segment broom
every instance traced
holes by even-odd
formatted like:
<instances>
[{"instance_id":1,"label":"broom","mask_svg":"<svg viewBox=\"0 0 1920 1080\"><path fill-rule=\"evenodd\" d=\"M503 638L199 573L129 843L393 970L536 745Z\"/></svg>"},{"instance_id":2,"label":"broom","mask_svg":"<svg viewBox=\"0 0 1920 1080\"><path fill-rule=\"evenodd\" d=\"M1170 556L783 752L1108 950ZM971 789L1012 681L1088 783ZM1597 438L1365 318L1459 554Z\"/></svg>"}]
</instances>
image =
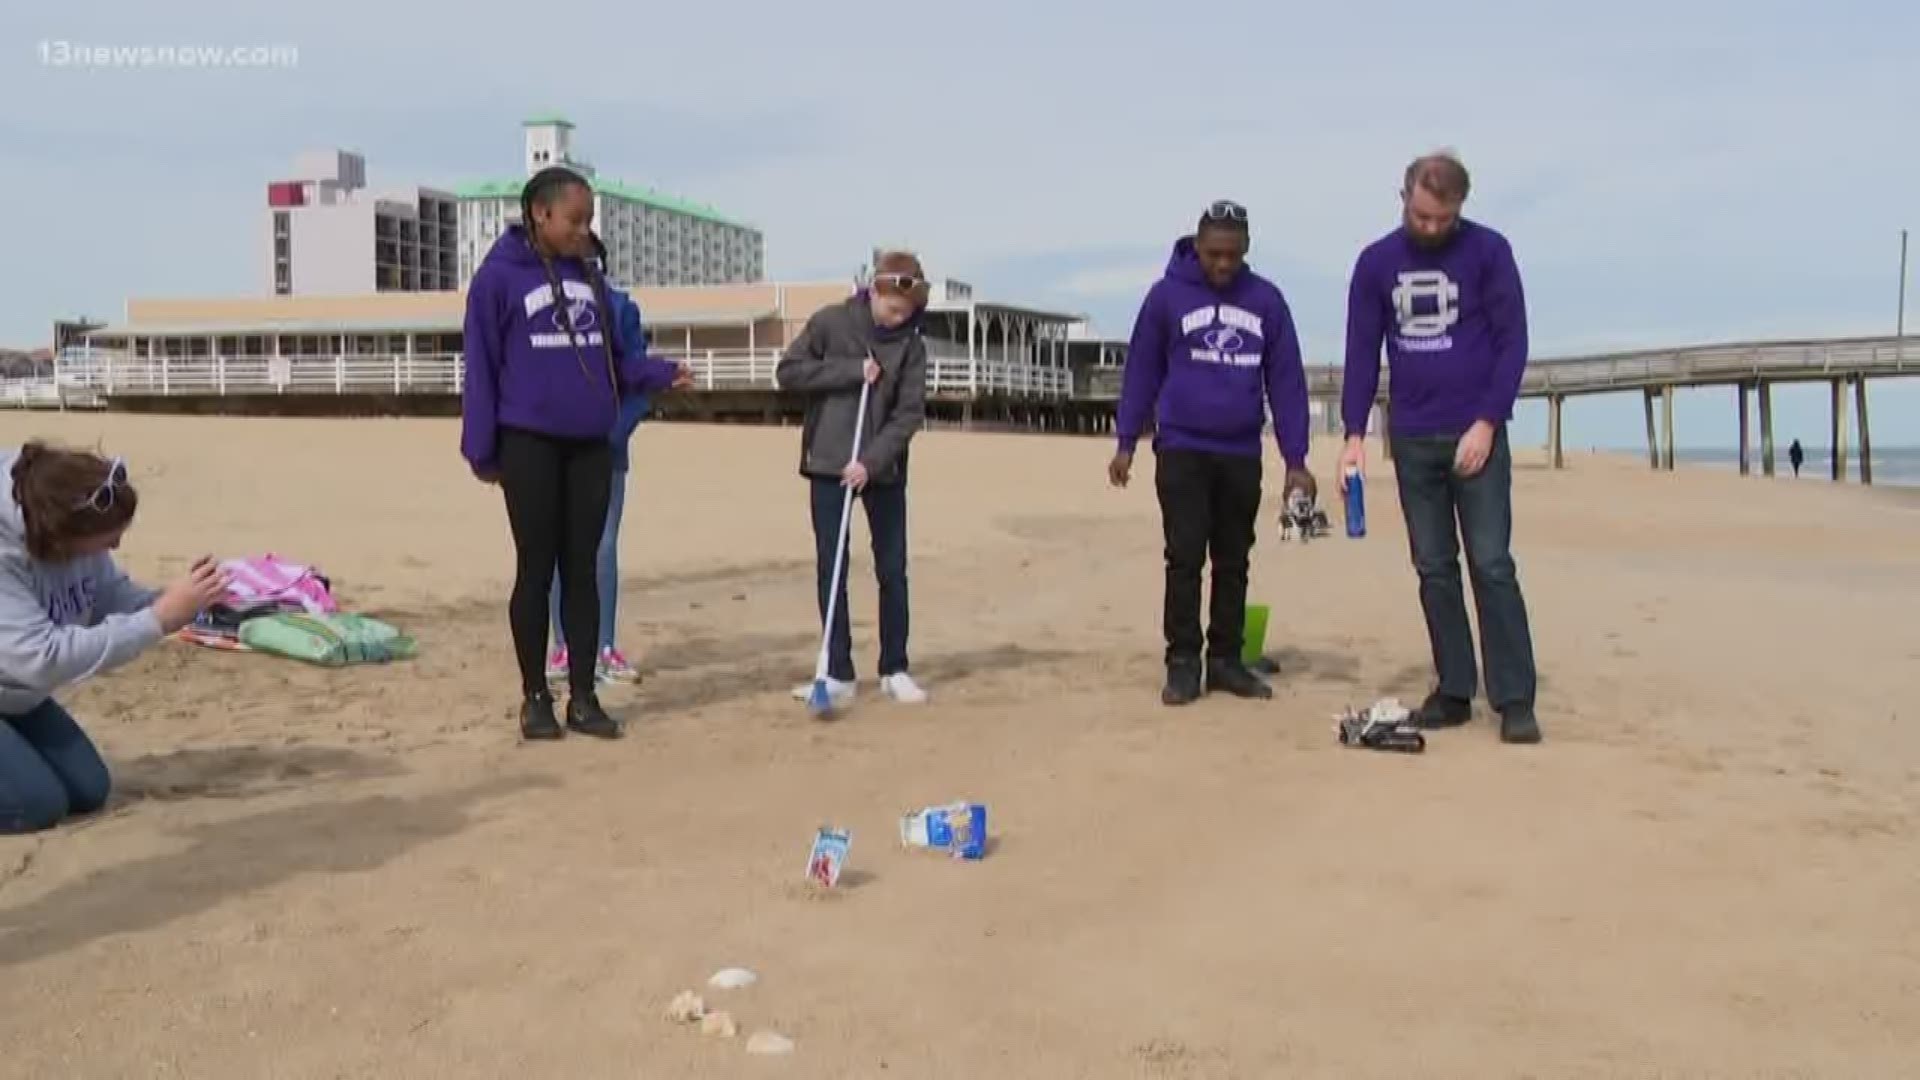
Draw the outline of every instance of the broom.
<instances>
[{"instance_id":1,"label":"broom","mask_svg":"<svg viewBox=\"0 0 1920 1080\"><path fill-rule=\"evenodd\" d=\"M845 490L833 571L829 584L829 596L813 685L806 706L815 717L823 717L831 712L833 701L828 686L830 637L834 622L847 549L854 492L850 485ZM850 465L859 459L871 382L862 380Z\"/></svg>"}]
</instances>

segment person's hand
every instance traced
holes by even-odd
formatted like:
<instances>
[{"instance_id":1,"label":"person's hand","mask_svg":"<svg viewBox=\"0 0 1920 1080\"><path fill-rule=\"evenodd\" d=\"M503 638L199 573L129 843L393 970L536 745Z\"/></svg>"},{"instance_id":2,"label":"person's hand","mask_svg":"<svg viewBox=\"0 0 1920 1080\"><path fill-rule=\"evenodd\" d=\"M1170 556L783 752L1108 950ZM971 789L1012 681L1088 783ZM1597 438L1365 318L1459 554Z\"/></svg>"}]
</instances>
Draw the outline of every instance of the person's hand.
<instances>
[{"instance_id":1,"label":"person's hand","mask_svg":"<svg viewBox=\"0 0 1920 1080\"><path fill-rule=\"evenodd\" d=\"M695 381L694 374L690 364L685 361L679 361L676 365L676 373L671 385L672 390L685 390L691 388Z\"/></svg>"},{"instance_id":2,"label":"person's hand","mask_svg":"<svg viewBox=\"0 0 1920 1080\"><path fill-rule=\"evenodd\" d=\"M862 372L863 380L870 385L878 382L882 375L882 368L870 354L863 364Z\"/></svg>"},{"instance_id":3,"label":"person's hand","mask_svg":"<svg viewBox=\"0 0 1920 1080\"><path fill-rule=\"evenodd\" d=\"M500 474L498 470L493 468L472 467L471 471L477 480L487 485L497 485L500 481Z\"/></svg>"},{"instance_id":4,"label":"person's hand","mask_svg":"<svg viewBox=\"0 0 1920 1080\"><path fill-rule=\"evenodd\" d=\"M169 585L153 604L153 610L165 633L171 634L190 624L201 612L226 595L230 585L228 577L211 557L202 557L196 561L186 575Z\"/></svg>"},{"instance_id":5,"label":"person's hand","mask_svg":"<svg viewBox=\"0 0 1920 1080\"><path fill-rule=\"evenodd\" d=\"M1287 470L1285 482L1285 490L1289 492L1297 488L1303 491L1310 500L1317 500L1317 481L1313 474L1305 467L1301 467Z\"/></svg>"},{"instance_id":6,"label":"person's hand","mask_svg":"<svg viewBox=\"0 0 1920 1080\"><path fill-rule=\"evenodd\" d=\"M1346 441L1339 459L1337 479L1338 489L1343 496L1347 492L1349 472L1354 472L1364 479L1366 450L1364 437L1349 437Z\"/></svg>"},{"instance_id":7,"label":"person's hand","mask_svg":"<svg viewBox=\"0 0 1920 1080\"><path fill-rule=\"evenodd\" d=\"M1456 472L1463 477L1471 477L1477 475L1485 465L1492 448L1494 433L1493 425L1484 420L1474 423L1457 443L1455 461Z\"/></svg>"},{"instance_id":8,"label":"person's hand","mask_svg":"<svg viewBox=\"0 0 1920 1080\"><path fill-rule=\"evenodd\" d=\"M1123 488L1127 487L1130 480L1131 468L1133 461L1133 452L1123 450L1117 452L1111 460L1108 467L1108 475L1110 483L1113 487Z\"/></svg>"},{"instance_id":9,"label":"person's hand","mask_svg":"<svg viewBox=\"0 0 1920 1080\"><path fill-rule=\"evenodd\" d=\"M845 468L841 475L842 483L856 492L862 491L869 481L869 474L865 465L856 461Z\"/></svg>"}]
</instances>

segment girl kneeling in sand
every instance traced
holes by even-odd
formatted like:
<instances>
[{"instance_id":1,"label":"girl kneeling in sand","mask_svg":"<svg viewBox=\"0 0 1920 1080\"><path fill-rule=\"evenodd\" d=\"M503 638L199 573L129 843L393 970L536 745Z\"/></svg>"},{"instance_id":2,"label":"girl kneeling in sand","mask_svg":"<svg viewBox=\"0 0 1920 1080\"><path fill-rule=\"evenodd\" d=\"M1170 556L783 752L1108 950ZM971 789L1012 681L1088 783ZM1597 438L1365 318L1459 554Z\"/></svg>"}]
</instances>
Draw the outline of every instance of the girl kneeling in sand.
<instances>
[{"instance_id":1,"label":"girl kneeling in sand","mask_svg":"<svg viewBox=\"0 0 1920 1080\"><path fill-rule=\"evenodd\" d=\"M107 802L110 774L98 751L72 717L51 696L57 689L126 663L165 636L180 629L227 592L227 581L211 558L199 559L185 576L161 592L135 585L110 557L133 520L138 500L122 461L33 443L17 451L0 452L0 475L10 479L11 495L0 500L0 833L30 833L52 827L67 816L95 811Z\"/></svg>"}]
</instances>

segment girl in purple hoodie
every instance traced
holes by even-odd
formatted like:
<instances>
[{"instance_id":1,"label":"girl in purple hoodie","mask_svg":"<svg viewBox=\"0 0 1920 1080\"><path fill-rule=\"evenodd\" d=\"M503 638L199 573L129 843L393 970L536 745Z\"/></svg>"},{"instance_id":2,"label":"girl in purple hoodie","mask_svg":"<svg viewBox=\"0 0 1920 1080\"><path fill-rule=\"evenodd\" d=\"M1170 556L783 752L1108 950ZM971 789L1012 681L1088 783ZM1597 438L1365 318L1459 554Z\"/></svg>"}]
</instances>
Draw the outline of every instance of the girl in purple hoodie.
<instances>
[{"instance_id":1,"label":"girl in purple hoodie","mask_svg":"<svg viewBox=\"0 0 1920 1080\"><path fill-rule=\"evenodd\" d=\"M508 613L522 685L521 732L526 739L554 739L564 735L543 669L552 573L559 566L561 611L568 641L591 642L598 638L597 550L608 511L614 461L609 438L618 420L622 398L691 385L687 367L616 343L616 316L606 284L593 263L592 192L582 175L556 165L536 173L522 190L522 221L497 240L469 285L464 333L465 364L462 451L476 477L502 487L516 551L516 576ZM596 737L617 738L623 727L603 710L596 696L596 656L589 648L571 654L565 728Z\"/></svg>"}]
</instances>

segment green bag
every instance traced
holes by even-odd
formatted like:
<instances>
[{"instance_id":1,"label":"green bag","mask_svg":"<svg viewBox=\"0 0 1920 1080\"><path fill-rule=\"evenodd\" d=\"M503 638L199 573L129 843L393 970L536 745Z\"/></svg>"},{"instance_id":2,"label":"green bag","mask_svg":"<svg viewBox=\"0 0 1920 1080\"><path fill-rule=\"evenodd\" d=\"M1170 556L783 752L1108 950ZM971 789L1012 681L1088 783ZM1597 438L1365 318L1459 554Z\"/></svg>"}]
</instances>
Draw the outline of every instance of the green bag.
<instances>
[{"instance_id":1,"label":"green bag","mask_svg":"<svg viewBox=\"0 0 1920 1080\"><path fill-rule=\"evenodd\" d=\"M240 641L251 649L329 667L366 663L381 663L415 656L416 642L393 627L374 619L347 613L282 613L244 621L239 630Z\"/></svg>"}]
</instances>

